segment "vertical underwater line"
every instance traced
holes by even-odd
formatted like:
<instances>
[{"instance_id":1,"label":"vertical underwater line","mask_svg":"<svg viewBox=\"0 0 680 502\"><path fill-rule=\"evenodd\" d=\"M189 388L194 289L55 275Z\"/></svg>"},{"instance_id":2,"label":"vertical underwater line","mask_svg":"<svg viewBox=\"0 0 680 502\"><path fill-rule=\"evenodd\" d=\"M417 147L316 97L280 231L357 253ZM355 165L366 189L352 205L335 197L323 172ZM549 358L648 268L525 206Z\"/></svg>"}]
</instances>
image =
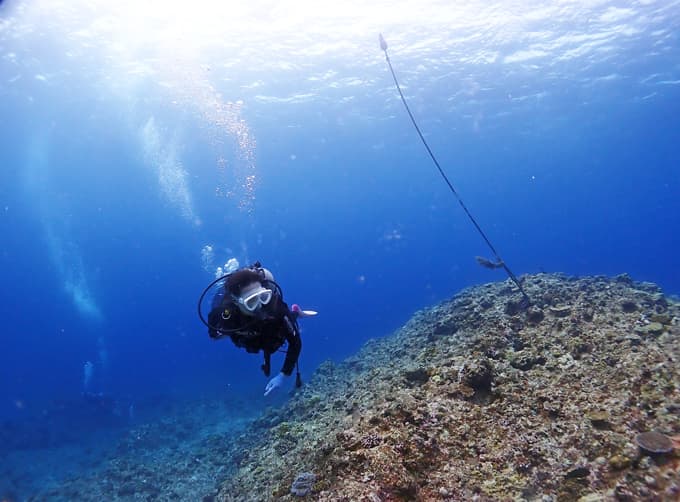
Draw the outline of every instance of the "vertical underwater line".
<instances>
[{"instance_id":1,"label":"vertical underwater line","mask_svg":"<svg viewBox=\"0 0 680 502\"><path fill-rule=\"evenodd\" d=\"M386 60L402 102L421 140L443 179L476 229L486 243L496 259L498 264L504 269L511 280L515 283L527 304L530 304L530 300L516 276L502 259L489 239L483 231L464 203L445 173L425 139L406 101L388 55L387 50L388 46L382 35L383 34L379 34L379 41L381 50L385 53Z\"/></svg>"}]
</instances>

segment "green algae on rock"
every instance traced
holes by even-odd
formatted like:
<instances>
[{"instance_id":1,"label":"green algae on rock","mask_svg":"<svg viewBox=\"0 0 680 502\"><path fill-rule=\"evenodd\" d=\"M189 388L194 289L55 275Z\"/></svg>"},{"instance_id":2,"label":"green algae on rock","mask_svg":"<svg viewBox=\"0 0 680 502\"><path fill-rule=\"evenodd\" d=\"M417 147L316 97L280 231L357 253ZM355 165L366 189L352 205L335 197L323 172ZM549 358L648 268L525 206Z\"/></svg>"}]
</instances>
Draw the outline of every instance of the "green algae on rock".
<instances>
[{"instance_id":1,"label":"green algae on rock","mask_svg":"<svg viewBox=\"0 0 680 502\"><path fill-rule=\"evenodd\" d=\"M288 490L299 472L311 472L317 477L309 497L318 501L471 500L672 500L680 498L680 477L677 451L661 456L643 456L634 441L644 431L661 430L674 437L679 435L680 371L680 309L677 303L665 298L655 284L634 282L629 276L576 278L559 275L541 274L523 277L523 285L536 304L529 310L520 308L520 298L507 281L465 289L448 301L419 312L392 336L370 342L356 355L339 364L324 364L310 381L267 425L262 421L248 438L260 437L248 447L250 455L224 483L217 500L295 500ZM276 453L276 426L285 419L298 434L286 453ZM663 326L643 333L636 329L656 322Z\"/></svg>"}]
</instances>

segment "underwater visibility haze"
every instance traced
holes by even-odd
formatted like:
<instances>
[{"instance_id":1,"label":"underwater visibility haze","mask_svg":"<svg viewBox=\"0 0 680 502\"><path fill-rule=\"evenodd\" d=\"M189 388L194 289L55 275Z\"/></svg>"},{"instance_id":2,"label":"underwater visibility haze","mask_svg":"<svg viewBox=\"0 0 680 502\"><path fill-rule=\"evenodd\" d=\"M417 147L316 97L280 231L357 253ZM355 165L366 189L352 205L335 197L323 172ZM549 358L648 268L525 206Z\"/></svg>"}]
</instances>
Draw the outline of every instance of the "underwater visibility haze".
<instances>
[{"instance_id":1,"label":"underwater visibility haze","mask_svg":"<svg viewBox=\"0 0 680 502\"><path fill-rule=\"evenodd\" d=\"M368 340L388 336L419 311L474 285L508 280L504 270L480 266L475 256L495 258L443 181L406 113L377 37L384 35L395 74L421 132L467 208L514 274L619 275L658 284L667 296L680 293L680 268L677 263L680 222L680 2L672 0L607 1L371 2L137 2L6 0L0 3L0 252L3 349L0 353L1 500L89 499L79 491L59 495L60 483L124 461L132 447L121 441L149 421L190 422L175 438L225 434L293 398L292 378L275 395L262 396L267 380L260 370L261 358L224 341L212 341L195 313L198 296L232 259L244 267L258 260L273 273L287 302L320 312L317 317L302 320L300 370L305 383L326 360L338 363L355 354ZM227 471L174 489L185 500L213 492ZM113 497L135 497L135 490L119 489Z\"/></svg>"}]
</instances>

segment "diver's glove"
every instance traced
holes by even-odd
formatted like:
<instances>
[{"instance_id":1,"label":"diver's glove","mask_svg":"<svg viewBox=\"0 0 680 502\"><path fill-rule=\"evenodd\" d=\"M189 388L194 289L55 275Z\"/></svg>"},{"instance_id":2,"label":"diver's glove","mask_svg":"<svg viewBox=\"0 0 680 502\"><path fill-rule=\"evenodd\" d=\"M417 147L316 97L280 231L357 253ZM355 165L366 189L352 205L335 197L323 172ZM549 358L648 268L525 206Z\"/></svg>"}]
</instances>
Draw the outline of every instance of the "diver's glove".
<instances>
[{"instance_id":1,"label":"diver's glove","mask_svg":"<svg viewBox=\"0 0 680 502\"><path fill-rule=\"evenodd\" d=\"M266 396L271 392L282 385L285 377L287 376L281 372L278 374L269 381L265 389L264 396Z\"/></svg>"}]
</instances>

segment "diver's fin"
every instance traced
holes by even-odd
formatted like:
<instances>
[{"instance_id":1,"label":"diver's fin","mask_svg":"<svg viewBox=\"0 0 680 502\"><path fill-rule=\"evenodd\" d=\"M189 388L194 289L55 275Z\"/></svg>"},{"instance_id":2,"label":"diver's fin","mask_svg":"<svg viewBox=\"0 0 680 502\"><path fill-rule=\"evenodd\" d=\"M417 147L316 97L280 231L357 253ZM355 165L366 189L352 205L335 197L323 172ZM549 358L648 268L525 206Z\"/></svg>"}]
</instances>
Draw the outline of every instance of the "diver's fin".
<instances>
[{"instance_id":1,"label":"diver's fin","mask_svg":"<svg viewBox=\"0 0 680 502\"><path fill-rule=\"evenodd\" d=\"M297 313L299 317L310 317L318 315L318 312L313 310L304 310L297 304L293 304L291 308L292 312Z\"/></svg>"}]
</instances>

